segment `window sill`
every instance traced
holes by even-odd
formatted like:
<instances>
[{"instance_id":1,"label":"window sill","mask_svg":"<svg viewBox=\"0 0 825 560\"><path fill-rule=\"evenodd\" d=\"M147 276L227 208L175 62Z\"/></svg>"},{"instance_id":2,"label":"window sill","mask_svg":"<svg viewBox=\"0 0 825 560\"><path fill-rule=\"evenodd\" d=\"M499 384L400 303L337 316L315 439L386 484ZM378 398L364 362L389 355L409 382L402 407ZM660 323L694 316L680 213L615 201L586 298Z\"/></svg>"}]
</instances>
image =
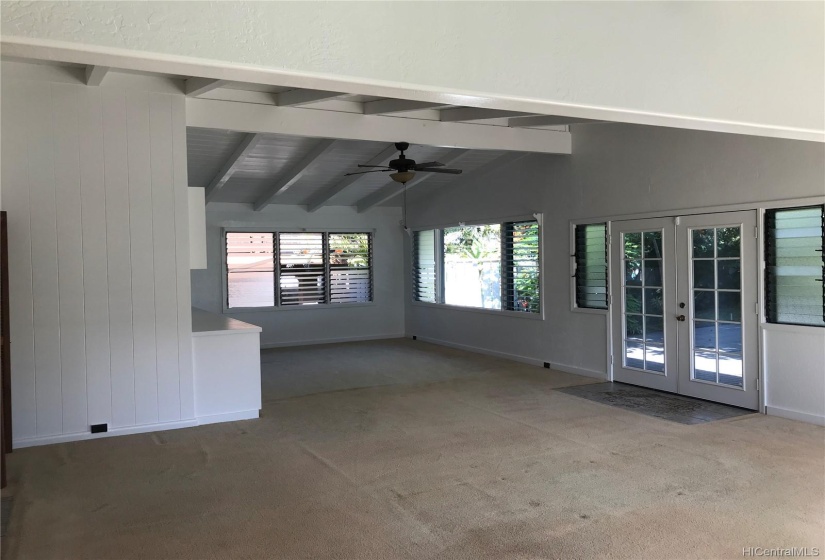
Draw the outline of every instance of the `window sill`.
<instances>
[{"instance_id":1,"label":"window sill","mask_svg":"<svg viewBox=\"0 0 825 560\"><path fill-rule=\"evenodd\" d=\"M575 313L591 314L600 315L608 315L609 309L585 308L574 306L570 310Z\"/></svg>"},{"instance_id":2,"label":"window sill","mask_svg":"<svg viewBox=\"0 0 825 560\"><path fill-rule=\"evenodd\" d=\"M295 311L345 309L371 307L375 306L375 302L366 302L364 303L347 303L329 304L307 305L279 306L257 307L238 307L232 308L224 307L223 314L273 312L291 312Z\"/></svg>"},{"instance_id":3,"label":"window sill","mask_svg":"<svg viewBox=\"0 0 825 560\"><path fill-rule=\"evenodd\" d=\"M412 301L412 306L419 307L462 312L477 313L500 316L523 319L543 321L544 319L543 312L539 313L532 313L493 309L476 308L446 304L425 302L416 301Z\"/></svg>"}]
</instances>

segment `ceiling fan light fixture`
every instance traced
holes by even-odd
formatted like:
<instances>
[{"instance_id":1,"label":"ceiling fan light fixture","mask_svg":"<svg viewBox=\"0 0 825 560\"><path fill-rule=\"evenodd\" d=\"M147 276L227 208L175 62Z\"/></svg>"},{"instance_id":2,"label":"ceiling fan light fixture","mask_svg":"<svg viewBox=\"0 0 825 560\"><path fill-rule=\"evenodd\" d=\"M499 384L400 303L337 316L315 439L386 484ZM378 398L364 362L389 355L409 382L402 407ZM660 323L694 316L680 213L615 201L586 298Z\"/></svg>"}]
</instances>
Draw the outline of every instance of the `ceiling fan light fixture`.
<instances>
[{"instance_id":1,"label":"ceiling fan light fixture","mask_svg":"<svg viewBox=\"0 0 825 560\"><path fill-rule=\"evenodd\" d=\"M390 174L389 177L394 181L399 183L404 184L413 179L415 175L415 171L405 171L401 172L398 172Z\"/></svg>"}]
</instances>

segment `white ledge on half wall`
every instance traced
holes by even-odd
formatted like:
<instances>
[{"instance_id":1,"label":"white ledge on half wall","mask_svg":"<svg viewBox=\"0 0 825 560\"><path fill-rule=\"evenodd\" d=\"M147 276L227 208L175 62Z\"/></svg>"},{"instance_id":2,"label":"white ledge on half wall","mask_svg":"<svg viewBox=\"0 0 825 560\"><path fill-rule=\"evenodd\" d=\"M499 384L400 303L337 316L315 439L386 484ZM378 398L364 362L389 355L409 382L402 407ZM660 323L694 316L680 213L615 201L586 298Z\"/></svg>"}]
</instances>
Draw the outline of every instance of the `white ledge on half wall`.
<instances>
[{"instance_id":1,"label":"white ledge on half wall","mask_svg":"<svg viewBox=\"0 0 825 560\"><path fill-rule=\"evenodd\" d=\"M199 424L258 418L261 405L260 327L221 315L214 314L198 308L192 308L192 348L195 394L195 414Z\"/></svg>"}]
</instances>

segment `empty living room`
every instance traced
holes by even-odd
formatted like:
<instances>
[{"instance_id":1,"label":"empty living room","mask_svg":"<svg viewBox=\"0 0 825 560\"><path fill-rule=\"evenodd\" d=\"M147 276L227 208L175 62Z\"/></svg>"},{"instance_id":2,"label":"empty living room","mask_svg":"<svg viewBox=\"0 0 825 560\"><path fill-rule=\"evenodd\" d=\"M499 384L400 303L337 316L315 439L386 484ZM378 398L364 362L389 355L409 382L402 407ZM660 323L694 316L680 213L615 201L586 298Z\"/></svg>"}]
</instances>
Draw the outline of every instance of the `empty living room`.
<instances>
[{"instance_id":1,"label":"empty living room","mask_svg":"<svg viewBox=\"0 0 825 560\"><path fill-rule=\"evenodd\" d=\"M343 1L1 1L0 6L0 554L8 559L464 559L471 560L816 558L825 552L825 2Z\"/></svg>"}]
</instances>

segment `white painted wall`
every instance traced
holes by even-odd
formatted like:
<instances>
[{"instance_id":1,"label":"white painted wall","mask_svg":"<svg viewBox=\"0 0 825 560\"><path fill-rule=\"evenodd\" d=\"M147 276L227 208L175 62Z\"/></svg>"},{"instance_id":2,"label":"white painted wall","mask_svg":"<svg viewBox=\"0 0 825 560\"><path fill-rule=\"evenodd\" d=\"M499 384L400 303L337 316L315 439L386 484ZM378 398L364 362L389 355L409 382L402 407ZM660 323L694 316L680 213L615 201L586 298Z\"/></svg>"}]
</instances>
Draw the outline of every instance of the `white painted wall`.
<instances>
[{"instance_id":1,"label":"white painted wall","mask_svg":"<svg viewBox=\"0 0 825 560\"><path fill-rule=\"evenodd\" d=\"M207 207L207 270L192 270L192 305L216 313L223 313L223 291L224 273L222 261L222 229L226 227L254 227L317 231L329 230L374 231L374 300L372 304L345 306L321 306L255 311L228 311L226 315L262 327L261 340L262 347L395 337L404 336L403 255L400 249L403 245L403 231L399 225L400 212L398 208L377 208L368 213L360 214L350 207L329 206L308 214L302 206L271 205L261 212L255 212L246 204L211 203Z\"/></svg>"},{"instance_id":2,"label":"white painted wall","mask_svg":"<svg viewBox=\"0 0 825 560\"><path fill-rule=\"evenodd\" d=\"M141 426L167 426L194 417L188 253L187 195L184 96L157 88L154 80L128 78L127 83L90 87L80 85L72 72L4 62L2 66L2 203L9 220L13 425L15 446L74 438L88 433L90 424L108 423L111 431L128 431Z\"/></svg>"},{"instance_id":3,"label":"white painted wall","mask_svg":"<svg viewBox=\"0 0 825 560\"><path fill-rule=\"evenodd\" d=\"M410 196L410 224L415 228L544 212L544 303L547 320L540 322L521 318L420 306L407 301L407 333L506 354L534 361L548 361L564 369L603 376L607 370L607 324L605 315L570 311L569 220L648 212L671 213L675 210L746 203L756 209L765 201L825 195L825 149L815 143L616 124L593 124L573 127L573 156L533 155L464 189L429 190L424 186ZM767 405L825 418L825 397L821 388L825 374L825 354L821 346L793 334L795 352L807 351L806 357L772 353L768 358ZM766 333L769 348L778 348L770 339L773 333Z\"/></svg>"},{"instance_id":4,"label":"white painted wall","mask_svg":"<svg viewBox=\"0 0 825 560\"><path fill-rule=\"evenodd\" d=\"M22 37L183 56L358 80L552 101L572 106L613 108L618 110L816 130L825 130L825 28L825 5L820 2L648 2L626 3L602 2L441 2L424 10L419 2L49 2L3 2L0 31L5 39Z\"/></svg>"},{"instance_id":5,"label":"white painted wall","mask_svg":"<svg viewBox=\"0 0 825 560\"><path fill-rule=\"evenodd\" d=\"M808 328L785 325L765 325L762 334L762 344L763 360L768 393L766 402L768 412L793 419L825 425L825 328Z\"/></svg>"}]
</instances>

